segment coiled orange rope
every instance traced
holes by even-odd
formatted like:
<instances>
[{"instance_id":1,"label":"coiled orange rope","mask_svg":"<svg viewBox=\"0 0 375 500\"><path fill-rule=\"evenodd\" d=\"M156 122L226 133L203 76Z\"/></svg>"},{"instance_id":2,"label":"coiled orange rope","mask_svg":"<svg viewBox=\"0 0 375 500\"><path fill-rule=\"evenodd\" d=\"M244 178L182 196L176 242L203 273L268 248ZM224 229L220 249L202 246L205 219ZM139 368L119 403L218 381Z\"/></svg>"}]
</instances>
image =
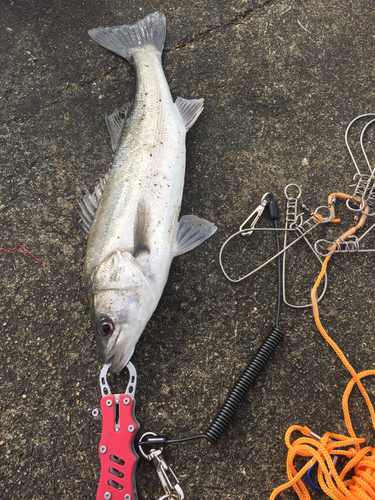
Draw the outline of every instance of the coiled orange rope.
<instances>
[{"instance_id":1,"label":"coiled orange rope","mask_svg":"<svg viewBox=\"0 0 375 500\"><path fill-rule=\"evenodd\" d=\"M331 498L335 500L375 500L375 449L369 446L361 448L366 438L357 438L351 422L348 402L350 394L355 384L357 384L366 402L370 412L374 429L375 429L375 411L368 395L360 380L368 375L375 375L375 370L369 370L357 373L351 365L341 350L326 332L320 320L317 296L317 291L326 271L331 255L327 256L323 262L321 271L312 290L311 295L315 322L321 334L334 350L350 373L352 377L344 393L342 402L345 421L350 437L326 432L321 439L310 431L307 427L295 426L290 427L286 433L285 440L288 449L287 466L288 482L275 489L270 496L270 500L274 500L281 492L293 486L300 500L311 500L311 497L302 479L304 475L313 464L318 463L318 479L321 489ZM364 212L358 224L342 235L340 239L344 240L357 231L365 222L370 207L365 206ZM340 221L335 219L334 202L336 198L346 199L351 198L349 194L333 193L328 199L334 222ZM337 472L333 456L338 455L347 457L348 461L339 475ZM311 458L298 472L294 465L294 459L298 456ZM295 431L300 431L304 436L291 443L291 434ZM351 478L345 479L347 475L354 467L354 473ZM335 250L335 244L330 250Z\"/></svg>"}]
</instances>

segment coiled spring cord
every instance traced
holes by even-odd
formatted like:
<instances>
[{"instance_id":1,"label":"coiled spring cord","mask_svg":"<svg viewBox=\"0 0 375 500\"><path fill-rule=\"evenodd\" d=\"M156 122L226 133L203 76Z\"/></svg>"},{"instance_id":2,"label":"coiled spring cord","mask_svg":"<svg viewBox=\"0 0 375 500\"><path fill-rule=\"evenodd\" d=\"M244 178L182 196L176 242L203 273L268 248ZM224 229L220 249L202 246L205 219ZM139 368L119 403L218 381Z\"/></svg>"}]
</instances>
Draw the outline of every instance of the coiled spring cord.
<instances>
[{"instance_id":1,"label":"coiled spring cord","mask_svg":"<svg viewBox=\"0 0 375 500\"><path fill-rule=\"evenodd\" d=\"M164 436L148 437L138 443L138 445L147 445L154 448L168 446L166 445L198 439L207 439L210 443L214 444L220 436L229 422L241 400L262 369L263 369L270 358L273 352L282 339L284 335L282 331L279 327L282 288L281 287L281 257L279 254L278 261L278 275L277 308L275 324L271 331L243 372L230 392L218 413L204 434L171 440ZM269 216L274 222L275 228L277 229L278 212L276 202L273 194L270 194L268 200ZM277 254L280 252L280 240L278 231L276 233Z\"/></svg>"},{"instance_id":2,"label":"coiled spring cord","mask_svg":"<svg viewBox=\"0 0 375 500\"><path fill-rule=\"evenodd\" d=\"M222 407L204 435L211 443L215 443L225 428L235 411L238 405L250 386L254 381L259 373L264 367L276 347L282 339L284 334L280 329L275 326L271 331L251 361L250 361L245 370L232 389Z\"/></svg>"}]
</instances>

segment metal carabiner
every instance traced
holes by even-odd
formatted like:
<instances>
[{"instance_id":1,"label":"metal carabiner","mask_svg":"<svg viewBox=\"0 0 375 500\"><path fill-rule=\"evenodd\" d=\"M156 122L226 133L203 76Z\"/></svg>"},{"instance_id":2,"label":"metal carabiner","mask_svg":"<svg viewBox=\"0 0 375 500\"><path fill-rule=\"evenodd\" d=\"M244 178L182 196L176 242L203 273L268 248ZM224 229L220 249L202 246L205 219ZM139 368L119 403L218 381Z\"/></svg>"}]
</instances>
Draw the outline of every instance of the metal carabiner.
<instances>
[{"instance_id":1,"label":"metal carabiner","mask_svg":"<svg viewBox=\"0 0 375 500\"><path fill-rule=\"evenodd\" d=\"M177 478L173 471L166 463L163 457L161 456L161 452L160 448L159 450L155 450L160 453L152 459L152 461L165 493L159 500L173 499L182 500L184 499L184 495ZM171 479L167 476L170 475Z\"/></svg>"},{"instance_id":2,"label":"metal carabiner","mask_svg":"<svg viewBox=\"0 0 375 500\"><path fill-rule=\"evenodd\" d=\"M270 195L269 191L262 196L260 204L258 206L248 217L242 224L239 229L239 232L240 230L242 236L248 236L252 234L253 232L251 229L254 228L257 222L263 213L265 208L266 207L268 203L268 199L266 198ZM244 227L253 217L254 219L250 225L250 231L244 232Z\"/></svg>"},{"instance_id":3,"label":"metal carabiner","mask_svg":"<svg viewBox=\"0 0 375 500\"><path fill-rule=\"evenodd\" d=\"M143 450L142 445L139 444L139 450L142 456L147 460L152 462L165 493L159 500L168 500L172 499L179 500L184 500L185 497L178 480L172 469L166 463L162 455L163 448L151 449L149 455ZM147 436L156 436L153 432L148 432L143 434L140 440L141 442Z\"/></svg>"},{"instance_id":4,"label":"metal carabiner","mask_svg":"<svg viewBox=\"0 0 375 500\"><path fill-rule=\"evenodd\" d=\"M331 222L332 214L328 206L319 206L310 218L306 221L302 221L300 225L296 225L292 228L258 228L253 226L252 231L271 231L290 232L299 234L299 236L291 243L287 245L281 250L275 254L265 262L247 274L242 276L238 279L234 279L229 276L225 270L222 260L222 255L228 243L233 239L244 232L244 230L236 232L226 239L224 243L223 243L219 252L219 264L224 275L228 280L234 283L237 283L246 279L257 272L284 253L291 247L313 230L314 228L323 223ZM318 211L326 210L328 214L328 217L323 217L325 216Z\"/></svg>"}]
</instances>

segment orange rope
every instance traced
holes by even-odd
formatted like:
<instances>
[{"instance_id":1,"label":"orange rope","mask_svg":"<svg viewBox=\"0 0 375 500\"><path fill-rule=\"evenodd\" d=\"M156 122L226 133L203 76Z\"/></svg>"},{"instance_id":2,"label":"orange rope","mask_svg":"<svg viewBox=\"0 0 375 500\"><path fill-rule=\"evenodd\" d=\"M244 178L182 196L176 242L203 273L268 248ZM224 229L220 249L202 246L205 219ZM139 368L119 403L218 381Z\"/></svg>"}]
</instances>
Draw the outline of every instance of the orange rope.
<instances>
[{"instance_id":1,"label":"orange rope","mask_svg":"<svg viewBox=\"0 0 375 500\"><path fill-rule=\"evenodd\" d=\"M334 350L350 373L352 377L344 393L342 402L345 421L350 437L326 432L321 439L312 433L307 427L291 426L286 433L285 440L288 449L287 466L288 482L275 489L270 496L270 500L274 500L281 492L291 487L295 490L300 500L312 500L302 478L312 465L318 463L318 479L321 489L331 498L335 500L375 500L375 449L369 446L361 448L361 444L365 443L365 438L357 438L353 428L350 416L348 401L353 387L357 384L366 402L370 412L374 429L375 429L375 411L368 395L360 380L360 379L370 375L375 375L375 370L368 370L357 374L339 347L330 337L325 330L320 320L317 296L317 291L326 271L331 255L326 257L322 264L321 271L311 292L314 318L320 332L324 338ZM366 204L362 217L357 225L353 227L341 236L340 241L344 240L357 231L365 222L369 208ZM337 223L333 202L335 198L349 199L350 195L339 193L333 193L328 200L332 215L332 221ZM334 455L346 456L348 461L340 474L337 473L333 459ZM293 464L296 456L308 457L310 459L298 472ZM291 434L296 430L305 435L291 443ZM345 479L347 475L354 467L354 475L349 479ZM332 245L331 252L335 249L336 245Z\"/></svg>"}]
</instances>

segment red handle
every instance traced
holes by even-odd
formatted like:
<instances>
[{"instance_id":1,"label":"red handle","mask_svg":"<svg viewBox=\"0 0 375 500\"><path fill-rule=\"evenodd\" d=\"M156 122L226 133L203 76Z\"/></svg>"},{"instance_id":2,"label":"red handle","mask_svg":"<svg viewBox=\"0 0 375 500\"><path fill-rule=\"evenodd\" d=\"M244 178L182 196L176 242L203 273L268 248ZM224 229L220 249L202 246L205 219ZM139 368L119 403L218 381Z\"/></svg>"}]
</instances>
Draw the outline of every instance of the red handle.
<instances>
[{"instance_id":1,"label":"red handle","mask_svg":"<svg viewBox=\"0 0 375 500\"><path fill-rule=\"evenodd\" d=\"M103 421L102 434L99 446L99 454L101 462L101 473L96 500L137 500L137 496L135 478L135 471L138 460L138 456L134 448L134 437L138 429L139 425L134 416L134 400L126 394L121 394L117 395L110 395L102 397L101 402L101 408Z\"/></svg>"}]
</instances>

